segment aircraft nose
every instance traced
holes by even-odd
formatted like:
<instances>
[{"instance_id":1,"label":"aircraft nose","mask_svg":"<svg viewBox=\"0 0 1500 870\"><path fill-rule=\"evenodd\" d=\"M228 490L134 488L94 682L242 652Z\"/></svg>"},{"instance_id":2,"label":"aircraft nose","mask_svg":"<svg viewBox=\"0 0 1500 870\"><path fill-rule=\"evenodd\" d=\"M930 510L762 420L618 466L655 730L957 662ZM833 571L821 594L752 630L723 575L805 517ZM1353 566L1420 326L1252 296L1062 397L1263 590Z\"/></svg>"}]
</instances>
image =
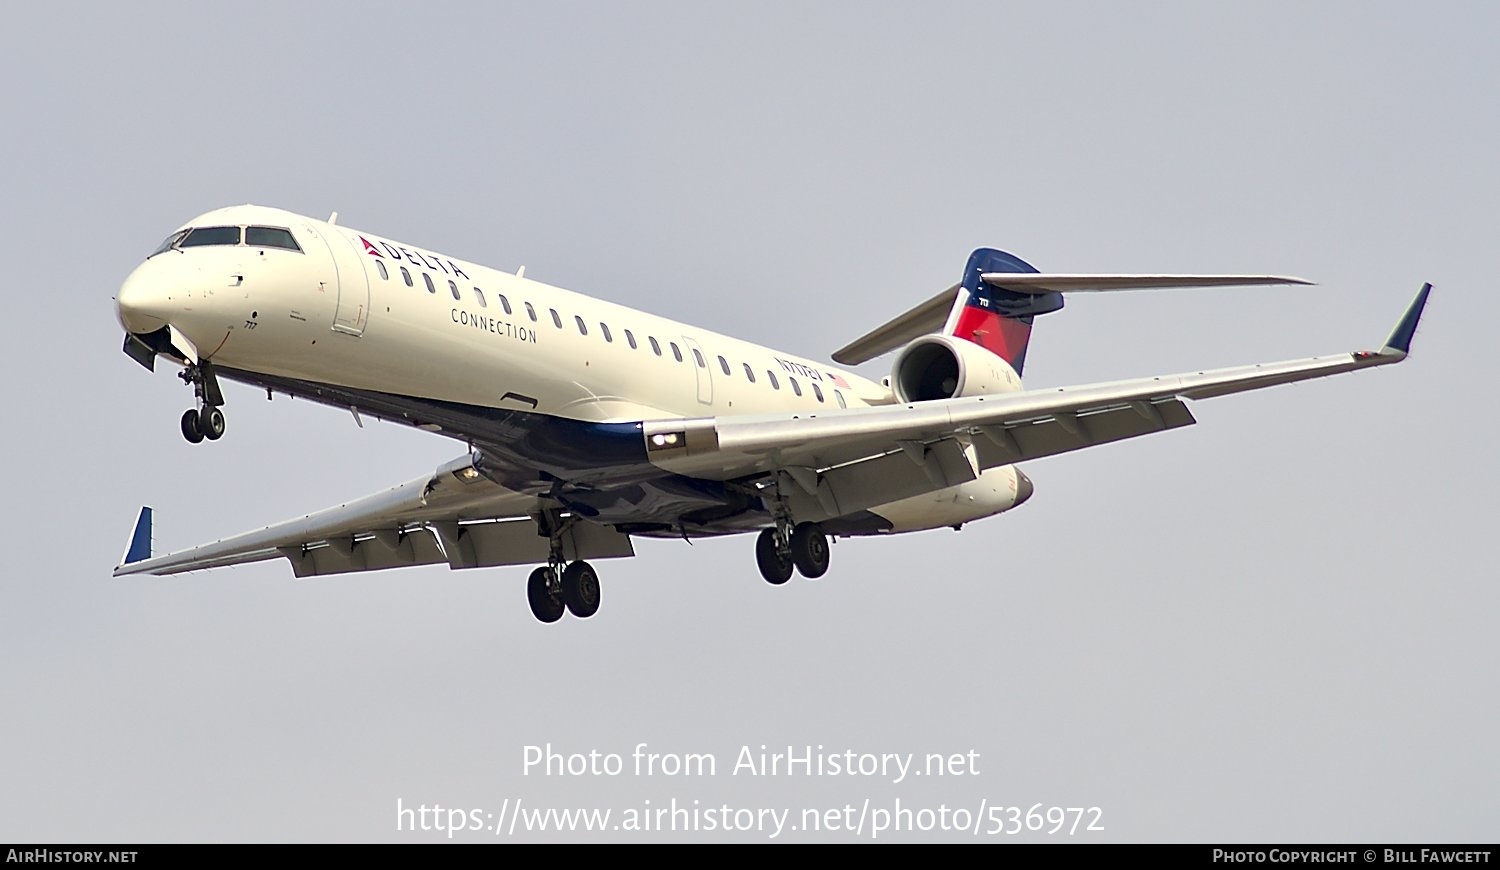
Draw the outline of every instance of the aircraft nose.
<instances>
[{"instance_id":1,"label":"aircraft nose","mask_svg":"<svg viewBox=\"0 0 1500 870\"><path fill-rule=\"evenodd\" d=\"M144 264L129 275L116 296L117 319L128 332L140 334L150 333L166 325L167 319L165 315L165 297L151 276L152 271Z\"/></svg>"},{"instance_id":2,"label":"aircraft nose","mask_svg":"<svg viewBox=\"0 0 1500 870\"><path fill-rule=\"evenodd\" d=\"M1012 507L1017 507L1026 502L1034 494L1034 483L1021 471L1016 468L1017 486L1017 492L1015 501Z\"/></svg>"}]
</instances>

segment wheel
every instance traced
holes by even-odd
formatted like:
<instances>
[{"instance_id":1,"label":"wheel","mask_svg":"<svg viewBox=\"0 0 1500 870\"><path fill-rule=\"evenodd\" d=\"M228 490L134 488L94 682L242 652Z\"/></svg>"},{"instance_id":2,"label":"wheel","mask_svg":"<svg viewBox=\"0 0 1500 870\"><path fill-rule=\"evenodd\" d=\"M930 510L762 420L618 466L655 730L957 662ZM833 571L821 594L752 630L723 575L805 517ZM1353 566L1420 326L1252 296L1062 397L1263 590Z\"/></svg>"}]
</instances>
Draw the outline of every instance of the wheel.
<instances>
[{"instance_id":1,"label":"wheel","mask_svg":"<svg viewBox=\"0 0 1500 870\"><path fill-rule=\"evenodd\" d=\"M554 580L553 573L549 567L539 567L532 572L527 582L527 597L532 612L536 619L544 623L552 623L558 621L563 615L565 607L561 592Z\"/></svg>"},{"instance_id":2,"label":"wheel","mask_svg":"<svg viewBox=\"0 0 1500 870\"><path fill-rule=\"evenodd\" d=\"M221 410L216 407L209 407L199 414L199 427L204 437L211 441L219 440L224 433L226 426L225 418Z\"/></svg>"},{"instance_id":3,"label":"wheel","mask_svg":"<svg viewBox=\"0 0 1500 870\"><path fill-rule=\"evenodd\" d=\"M181 417L181 429L183 436L188 442L196 444L204 441L204 434L200 426L200 419L199 412L195 409L189 409Z\"/></svg>"},{"instance_id":4,"label":"wheel","mask_svg":"<svg viewBox=\"0 0 1500 870\"><path fill-rule=\"evenodd\" d=\"M761 573L765 580L774 585L785 584L790 578L793 571L793 564L790 556L779 551L776 542L775 529L763 529L759 535L756 545L756 558Z\"/></svg>"},{"instance_id":5,"label":"wheel","mask_svg":"<svg viewBox=\"0 0 1500 870\"><path fill-rule=\"evenodd\" d=\"M600 588L597 574L587 562L577 561L568 565L562 576L562 596L568 610L577 617L586 618L596 614L600 604Z\"/></svg>"},{"instance_id":6,"label":"wheel","mask_svg":"<svg viewBox=\"0 0 1500 870\"><path fill-rule=\"evenodd\" d=\"M830 558L829 544L826 536L816 523L800 523L795 526L791 538L791 557L797 569L804 577L815 579L825 574L829 568Z\"/></svg>"}]
</instances>

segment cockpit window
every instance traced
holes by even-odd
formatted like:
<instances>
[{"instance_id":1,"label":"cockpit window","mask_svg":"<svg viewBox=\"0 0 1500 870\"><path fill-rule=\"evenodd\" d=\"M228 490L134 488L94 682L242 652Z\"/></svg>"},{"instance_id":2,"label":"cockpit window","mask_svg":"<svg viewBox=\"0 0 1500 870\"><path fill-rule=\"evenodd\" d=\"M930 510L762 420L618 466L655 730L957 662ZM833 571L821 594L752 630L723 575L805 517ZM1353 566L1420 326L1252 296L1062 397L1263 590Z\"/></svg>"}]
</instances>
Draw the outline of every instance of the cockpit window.
<instances>
[{"instance_id":1,"label":"cockpit window","mask_svg":"<svg viewBox=\"0 0 1500 870\"><path fill-rule=\"evenodd\" d=\"M300 247L289 230L281 228L258 226L251 226L246 228L245 235L245 242L246 246L279 248L288 250L301 251Z\"/></svg>"},{"instance_id":2,"label":"cockpit window","mask_svg":"<svg viewBox=\"0 0 1500 870\"><path fill-rule=\"evenodd\" d=\"M189 230L181 230L174 233L165 239L148 257L157 255L171 249L179 243L187 234Z\"/></svg>"},{"instance_id":3,"label":"cockpit window","mask_svg":"<svg viewBox=\"0 0 1500 870\"><path fill-rule=\"evenodd\" d=\"M190 229L185 237L178 242L177 246L182 248L200 246L239 245L241 237L241 228L237 226L228 226L224 227L203 227Z\"/></svg>"}]
</instances>

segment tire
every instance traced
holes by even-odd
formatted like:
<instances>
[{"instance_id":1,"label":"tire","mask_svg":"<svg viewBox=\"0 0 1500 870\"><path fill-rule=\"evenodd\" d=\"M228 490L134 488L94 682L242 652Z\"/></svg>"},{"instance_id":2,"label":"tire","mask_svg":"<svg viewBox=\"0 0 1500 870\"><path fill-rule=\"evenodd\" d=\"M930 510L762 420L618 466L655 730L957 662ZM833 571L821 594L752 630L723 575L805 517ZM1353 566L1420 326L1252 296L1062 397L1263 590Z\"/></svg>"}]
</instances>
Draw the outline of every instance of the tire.
<instances>
[{"instance_id":1,"label":"tire","mask_svg":"<svg viewBox=\"0 0 1500 870\"><path fill-rule=\"evenodd\" d=\"M195 409L188 409L182 416L180 423L183 436L189 443L197 444L204 440L204 434L200 426L200 419L199 412Z\"/></svg>"},{"instance_id":2,"label":"tire","mask_svg":"<svg viewBox=\"0 0 1500 870\"><path fill-rule=\"evenodd\" d=\"M563 616L565 605L560 592L548 587L552 572L549 567L539 567L533 571L528 579L527 588L528 603L535 618L542 623L552 623L557 621Z\"/></svg>"},{"instance_id":3,"label":"tire","mask_svg":"<svg viewBox=\"0 0 1500 870\"><path fill-rule=\"evenodd\" d=\"M772 585L783 585L789 580L793 572L793 563L791 558L779 552L776 545L774 529L765 529L759 534L756 545L756 558L759 569L764 579Z\"/></svg>"},{"instance_id":4,"label":"tire","mask_svg":"<svg viewBox=\"0 0 1500 870\"><path fill-rule=\"evenodd\" d=\"M598 577L593 568L586 561L577 561L568 565L562 575L562 596L568 610L575 616L581 618L588 618L596 613L600 604L600 587Z\"/></svg>"},{"instance_id":5,"label":"tire","mask_svg":"<svg viewBox=\"0 0 1500 870\"><path fill-rule=\"evenodd\" d=\"M216 407L211 407L199 415L199 427L204 437L211 441L215 441L223 436L226 426L226 422L222 411Z\"/></svg>"},{"instance_id":6,"label":"tire","mask_svg":"<svg viewBox=\"0 0 1500 870\"><path fill-rule=\"evenodd\" d=\"M824 575L829 567L831 554L827 537L816 523L800 523L794 528L791 538L791 557L799 573L809 579L815 579Z\"/></svg>"}]
</instances>

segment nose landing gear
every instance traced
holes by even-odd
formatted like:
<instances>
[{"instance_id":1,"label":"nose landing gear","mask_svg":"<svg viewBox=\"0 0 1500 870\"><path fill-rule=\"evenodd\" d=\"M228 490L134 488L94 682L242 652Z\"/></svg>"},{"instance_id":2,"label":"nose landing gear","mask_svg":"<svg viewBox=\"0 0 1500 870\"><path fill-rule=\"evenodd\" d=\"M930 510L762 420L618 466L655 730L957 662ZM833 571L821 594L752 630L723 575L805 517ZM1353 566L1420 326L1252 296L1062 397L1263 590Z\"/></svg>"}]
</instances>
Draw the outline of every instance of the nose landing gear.
<instances>
[{"instance_id":1,"label":"nose landing gear","mask_svg":"<svg viewBox=\"0 0 1500 870\"><path fill-rule=\"evenodd\" d=\"M190 443L199 443L205 440L215 441L222 437L226 428L225 418L220 408L224 402L223 395L211 364L205 360L198 363L189 363L179 375L185 384L192 384L199 407L187 410L182 416L180 423L183 436Z\"/></svg>"}]
</instances>

